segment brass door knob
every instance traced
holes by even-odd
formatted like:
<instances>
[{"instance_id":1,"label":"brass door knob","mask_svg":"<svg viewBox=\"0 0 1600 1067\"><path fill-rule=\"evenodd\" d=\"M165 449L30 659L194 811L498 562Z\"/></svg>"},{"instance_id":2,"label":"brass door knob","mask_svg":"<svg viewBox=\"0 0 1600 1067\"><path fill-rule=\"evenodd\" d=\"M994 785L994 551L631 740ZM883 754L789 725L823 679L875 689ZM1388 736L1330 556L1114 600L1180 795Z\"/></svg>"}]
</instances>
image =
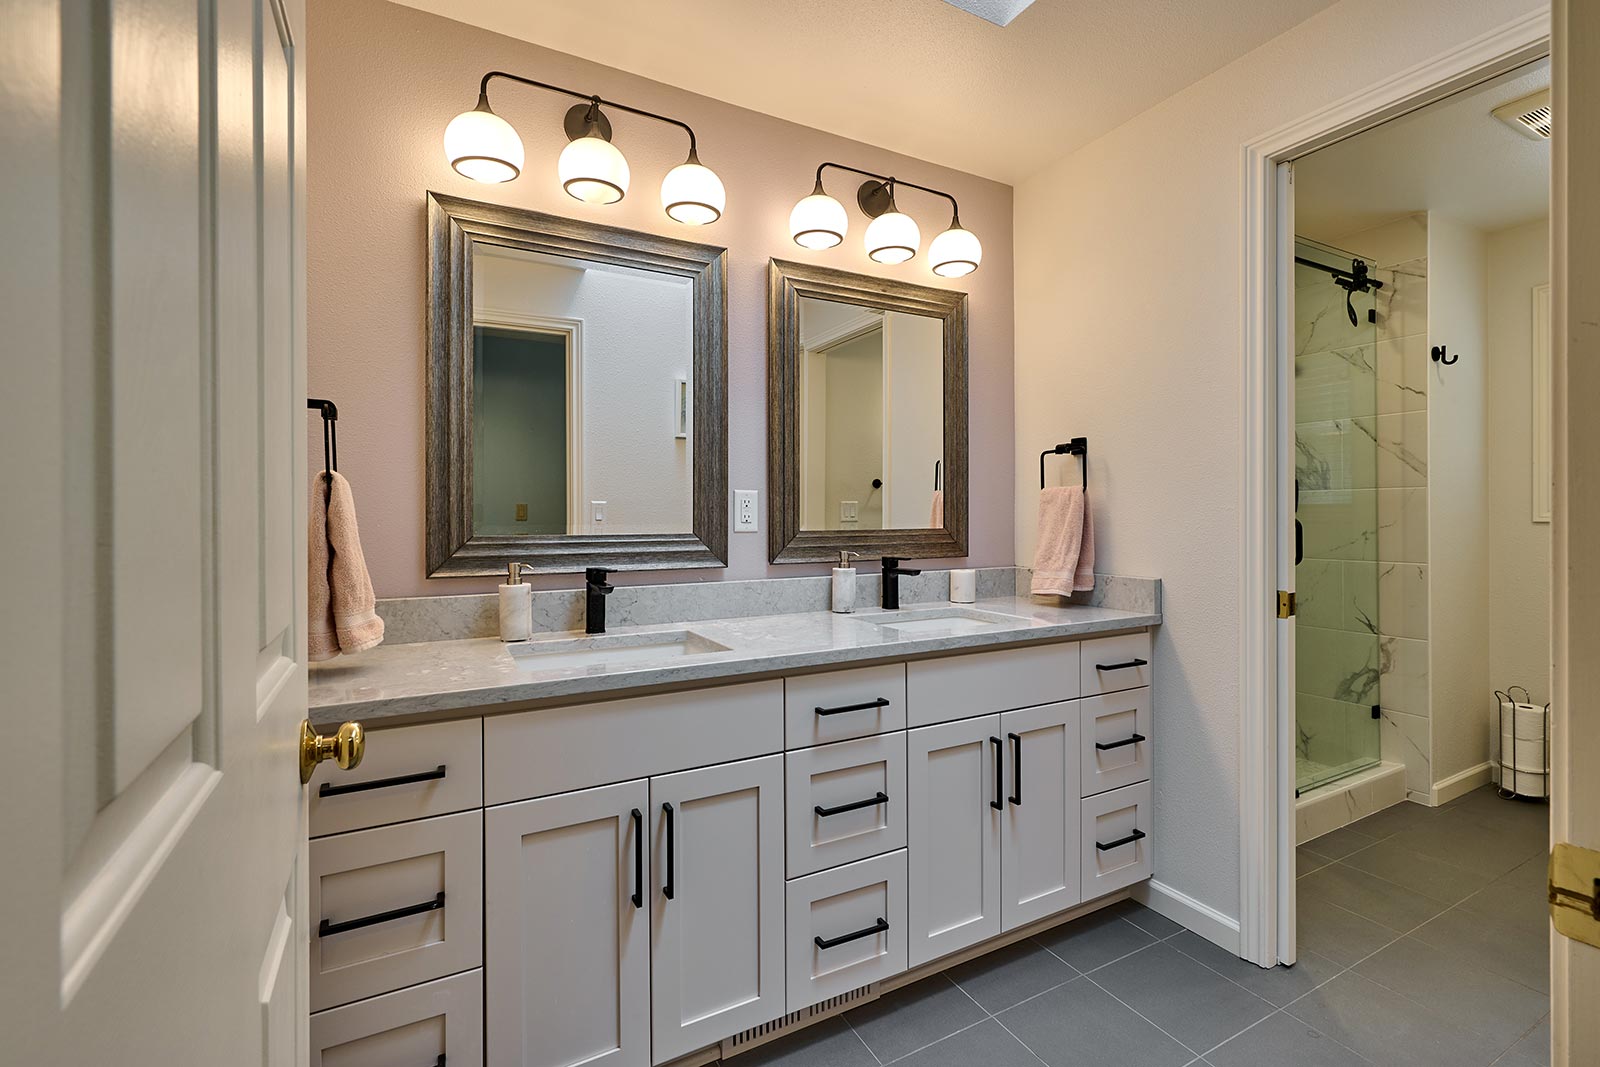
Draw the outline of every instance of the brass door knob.
<instances>
[{"instance_id":1,"label":"brass door knob","mask_svg":"<svg viewBox=\"0 0 1600 1067\"><path fill-rule=\"evenodd\" d=\"M359 722L345 722L333 736L318 735L308 720L303 720L299 756L300 777L303 785L309 781L317 765L324 760L335 759L341 769L348 770L353 769L359 765L364 754L365 740L364 729Z\"/></svg>"}]
</instances>

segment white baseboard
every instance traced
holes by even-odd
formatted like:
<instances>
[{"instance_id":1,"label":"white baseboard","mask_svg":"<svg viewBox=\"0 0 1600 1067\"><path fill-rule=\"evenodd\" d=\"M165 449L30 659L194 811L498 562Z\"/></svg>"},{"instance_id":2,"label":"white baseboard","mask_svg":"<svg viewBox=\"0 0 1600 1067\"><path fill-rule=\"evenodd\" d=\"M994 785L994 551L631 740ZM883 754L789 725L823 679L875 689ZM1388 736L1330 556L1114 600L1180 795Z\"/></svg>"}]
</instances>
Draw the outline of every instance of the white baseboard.
<instances>
[{"instance_id":1,"label":"white baseboard","mask_svg":"<svg viewBox=\"0 0 1600 1067\"><path fill-rule=\"evenodd\" d=\"M1437 806L1447 803L1491 781L1492 762L1486 761L1434 784L1432 789L1431 804Z\"/></svg>"},{"instance_id":2,"label":"white baseboard","mask_svg":"<svg viewBox=\"0 0 1600 1067\"><path fill-rule=\"evenodd\" d=\"M1153 910L1236 955L1240 952L1240 925L1238 921L1174 888L1153 879L1132 888L1133 898Z\"/></svg>"}]
</instances>

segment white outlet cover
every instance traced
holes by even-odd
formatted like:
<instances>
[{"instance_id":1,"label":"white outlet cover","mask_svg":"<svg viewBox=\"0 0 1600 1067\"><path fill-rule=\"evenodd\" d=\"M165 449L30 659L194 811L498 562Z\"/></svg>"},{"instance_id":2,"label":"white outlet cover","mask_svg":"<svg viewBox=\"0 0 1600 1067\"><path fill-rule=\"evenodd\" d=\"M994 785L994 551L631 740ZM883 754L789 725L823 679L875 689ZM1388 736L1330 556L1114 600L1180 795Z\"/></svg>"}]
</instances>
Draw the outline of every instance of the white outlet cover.
<instances>
[{"instance_id":1,"label":"white outlet cover","mask_svg":"<svg viewBox=\"0 0 1600 1067\"><path fill-rule=\"evenodd\" d=\"M735 532L757 532L759 527L757 507L758 499L758 490L736 490L734 494L735 506Z\"/></svg>"}]
</instances>

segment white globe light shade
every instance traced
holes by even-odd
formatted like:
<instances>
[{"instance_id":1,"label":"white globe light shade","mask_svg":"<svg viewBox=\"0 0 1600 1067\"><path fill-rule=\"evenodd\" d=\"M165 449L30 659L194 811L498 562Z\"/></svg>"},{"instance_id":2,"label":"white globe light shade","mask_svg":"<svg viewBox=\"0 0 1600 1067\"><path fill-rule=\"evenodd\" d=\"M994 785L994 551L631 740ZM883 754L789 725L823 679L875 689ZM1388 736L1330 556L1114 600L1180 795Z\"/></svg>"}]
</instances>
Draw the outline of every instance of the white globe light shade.
<instances>
[{"instance_id":1,"label":"white globe light shade","mask_svg":"<svg viewBox=\"0 0 1600 1067\"><path fill-rule=\"evenodd\" d=\"M594 133L570 141L558 159L558 177L568 194L581 201L593 204L610 204L621 200L627 192L630 176L628 164L622 153L608 141Z\"/></svg>"},{"instance_id":2,"label":"white globe light shade","mask_svg":"<svg viewBox=\"0 0 1600 1067\"><path fill-rule=\"evenodd\" d=\"M661 199L666 213L676 221L691 225L705 225L716 221L721 217L726 201L725 189L720 179L713 171L697 162L691 161L677 166L667 173L661 185Z\"/></svg>"},{"instance_id":3,"label":"white globe light shade","mask_svg":"<svg viewBox=\"0 0 1600 1067\"><path fill-rule=\"evenodd\" d=\"M981 261L982 253L981 243L973 233L957 225L938 234L931 243L929 253L934 274L944 277L959 277L969 274L977 268Z\"/></svg>"},{"instance_id":4,"label":"white globe light shade","mask_svg":"<svg viewBox=\"0 0 1600 1067\"><path fill-rule=\"evenodd\" d=\"M802 247L814 250L832 248L841 243L848 229L848 216L842 204L825 193L815 192L799 200L791 212L790 225L793 240Z\"/></svg>"},{"instance_id":5,"label":"white globe light shade","mask_svg":"<svg viewBox=\"0 0 1600 1067\"><path fill-rule=\"evenodd\" d=\"M915 221L909 216L892 209L880 215L869 224L865 236L865 248L870 258L879 263L890 264L904 263L914 257L920 244L920 231Z\"/></svg>"},{"instance_id":6,"label":"white globe light shade","mask_svg":"<svg viewBox=\"0 0 1600 1067\"><path fill-rule=\"evenodd\" d=\"M471 110L456 116L448 125L444 135L445 153L452 168L464 176L483 183L503 183L519 177L524 161L524 147L514 127L489 110Z\"/></svg>"}]
</instances>

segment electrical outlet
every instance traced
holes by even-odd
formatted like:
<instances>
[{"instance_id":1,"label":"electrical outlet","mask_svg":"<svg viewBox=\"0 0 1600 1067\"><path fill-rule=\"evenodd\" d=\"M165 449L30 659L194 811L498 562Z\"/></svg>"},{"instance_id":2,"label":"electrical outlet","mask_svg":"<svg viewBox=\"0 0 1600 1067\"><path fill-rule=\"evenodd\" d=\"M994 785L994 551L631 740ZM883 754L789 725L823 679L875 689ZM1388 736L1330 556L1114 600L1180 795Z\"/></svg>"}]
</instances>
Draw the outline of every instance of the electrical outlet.
<instances>
[{"instance_id":1,"label":"electrical outlet","mask_svg":"<svg viewBox=\"0 0 1600 1067\"><path fill-rule=\"evenodd\" d=\"M520 522L524 522L528 521L529 515L529 505L524 502L520 502L515 505L515 521Z\"/></svg>"},{"instance_id":2,"label":"electrical outlet","mask_svg":"<svg viewBox=\"0 0 1600 1067\"><path fill-rule=\"evenodd\" d=\"M594 500L590 502L592 523L596 525L602 525L606 520L606 510L607 502L603 500Z\"/></svg>"},{"instance_id":3,"label":"electrical outlet","mask_svg":"<svg viewBox=\"0 0 1600 1067\"><path fill-rule=\"evenodd\" d=\"M734 494L735 510L735 532L756 532L759 528L757 512L758 490L736 490Z\"/></svg>"}]
</instances>

